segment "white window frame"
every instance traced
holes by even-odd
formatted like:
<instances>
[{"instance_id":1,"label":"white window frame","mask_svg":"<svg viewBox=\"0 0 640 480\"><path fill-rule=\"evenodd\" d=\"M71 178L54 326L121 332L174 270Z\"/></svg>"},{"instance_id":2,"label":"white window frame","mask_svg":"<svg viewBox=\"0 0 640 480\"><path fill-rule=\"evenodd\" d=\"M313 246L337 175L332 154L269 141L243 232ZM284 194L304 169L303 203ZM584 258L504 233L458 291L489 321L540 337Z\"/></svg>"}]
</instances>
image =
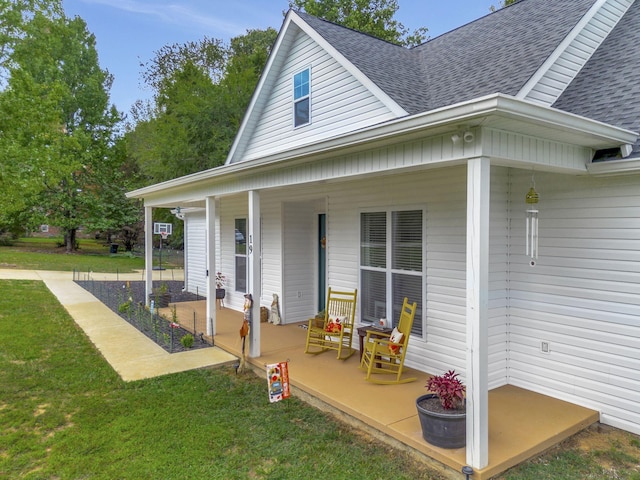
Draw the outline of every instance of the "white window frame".
<instances>
[{"instance_id":1,"label":"white window frame","mask_svg":"<svg viewBox=\"0 0 640 480\"><path fill-rule=\"evenodd\" d=\"M427 277L426 273L427 251L426 241L427 237L426 220L427 211L425 205L403 205L390 207L376 207L361 209L358 213L358 276L361 316L364 317L364 309L361 304L365 299L365 293L362 283L362 271L376 271L385 273L386 296L385 300L386 306L385 316L389 322L397 322L399 316L393 314L393 274L399 274L422 277L421 300L418 305L414 322L414 329L419 322L421 335L412 332L413 336L426 340L426 307ZM404 211L422 211L422 271L420 272L393 268L393 213ZM386 213L386 256L385 267L371 267L362 265L362 215L368 213ZM410 302L417 301L408 296ZM368 323L364 318L363 322Z\"/></svg>"},{"instance_id":2,"label":"white window frame","mask_svg":"<svg viewBox=\"0 0 640 480\"><path fill-rule=\"evenodd\" d=\"M247 241L248 219L245 217L238 217L234 219L234 237L233 241L234 251L234 291L241 293L247 293L246 289L248 284L248 265L247 263L248 259L246 249ZM243 233L244 237L245 253L238 253L236 248L237 246L236 233L238 220L244 220L245 224L245 232ZM244 282L245 288L243 289L239 289L238 282L240 279L238 275L238 258L245 258L245 263Z\"/></svg>"},{"instance_id":3,"label":"white window frame","mask_svg":"<svg viewBox=\"0 0 640 480\"><path fill-rule=\"evenodd\" d=\"M311 124L312 118L311 98L312 90L312 71L311 66L308 66L295 72L292 77L292 117L294 130ZM296 77L304 72L307 71L309 76L308 85L308 90L307 94L296 97ZM306 122L298 124L296 124L296 105L303 101L308 101L308 117Z\"/></svg>"}]
</instances>

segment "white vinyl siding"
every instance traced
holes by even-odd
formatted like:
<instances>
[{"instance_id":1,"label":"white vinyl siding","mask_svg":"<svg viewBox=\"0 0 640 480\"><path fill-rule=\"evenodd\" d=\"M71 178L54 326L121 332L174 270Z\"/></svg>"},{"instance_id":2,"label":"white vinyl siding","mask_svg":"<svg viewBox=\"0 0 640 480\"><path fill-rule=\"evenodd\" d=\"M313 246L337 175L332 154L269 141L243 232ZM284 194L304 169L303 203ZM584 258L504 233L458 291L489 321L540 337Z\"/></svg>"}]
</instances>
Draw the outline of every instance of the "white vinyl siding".
<instances>
[{"instance_id":1,"label":"white vinyl siding","mask_svg":"<svg viewBox=\"0 0 640 480\"><path fill-rule=\"evenodd\" d=\"M409 343L406 362L411 367L433 373L452 368L464 371L465 356L465 221L466 169L461 167L424 171L406 175L388 175L365 180L329 185L329 207L327 213L328 231L327 240L328 282L332 287L353 288L359 285L358 256L360 228L360 211L374 211L378 208L397 210L413 209L418 205L423 205L425 209L423 221L426 226L426 256L423 260L426 273L427 294L423 302L427 307L413 320L422 324L424 334L422 338L413 335ZM355 315L359 322L361 313L359 307Z\"/></svg>"},{"instance_id":2,"label":"white vinyl siding","mask_svg":"<svg viewBox=\"0 0 640 480\"><path fill-rule=\"evenodd\" d=\"M305 321L316 313L316 292L315 288L317 275L315 247L317 244L314 239L317 234L314 226L317 222L317 216L313 205L306 202L299 201L295 202L288 202L283 205L283 216L285 224L283 239L283 269L285 273L283 289L283 322Z\"/></svg>"},{"instance_id":3,"label":"white vinyl siding","mask_svg":"<svg viewBox=\"0 0 640 480\"><path fill-rule=\"evenodd\" d=\"M524 196L531 180L531 173L521 174L515 172L512 183L512 241L510 258L509 321L510 354L509 367L509 383L600 410L603 422L640 434L640 269L640 177L636 175L602 178L581 177L535 174L536 188L540 194L540 251L536 266L531 268L524 254ZM543 341L549 344L550 353L543 353L540 346Z\"/></svg>"},{"instance_id":4,"label":"white vinyl siding","mask_svg":"<svg viewBox=\"0 0 640 480\"><path fill-rule=\"evenodd\" d=\"M260 112L254 112L260 119L254 120L256 127L244 133L249 137L242 140L246 146L242 154L242 161L257 158L299 146L309 144L395 118L394 114L350 73L306 35L301 32L293 43L286 61L269 91L269 96ZM313 73L311 81L313 124L303 129L294 129L292 114L293 105L292 84L292 76L310 65Z\"/></svg>"},{"instance_id":5,"label":"white vinyl siding","mask_svg":"<svg viewBox=\"0 0 640 480\"><path fill-rule=\"evenodd\" d=\"M549 106L553 105L622 17L634 0L608 0L601 3L599 8L594 7L583 20L569 36L570 41L563 43L533 78L525 87L519 96L525 99Z\"/></svg>"},{"instance_id":6,"label":"white vinyl siding","mask_svg":"<svg viewBox=\"0 0 640 480\"><path fill-rule=\"evenodd\" d=\"M261 195L261 204L262 224L261 228L262 238L262 263L261 267L262 285L262 294L261 305L270 308L273 301L273 293L277 294L279 298L281 307L283 304L282 289L282 203L280 192L263 192ZM281 308L281 314L283 322L287 322L287 318Z\"/></svg>"},{"instance_id":7,"label":"white vinyl siding","mask_svg":"<svg viewBox=\"0 0 640 480\"><path fill-rule=\"evenodd\" d=\"M509 383L599 410L603 422L640 434L640 319L640 176L595 177L535 172L533 179L540 197L540 250L536 266L530 266L524 251L525 196L532 183L532 171L491 166L491 181L489 305L489 388ZM359 288L360 213L364 211L391 211L424 207L426 295L421 319L425 337L411 336L406 365L428 373L440 373L452 368L466 375L466 169L464 165L366 177L343 177L314 188L305 183L298 186L264 190L260 195L263 220L263 303L270 303L272 293L280 293L283 308L283 291L292 316L284 315L286 322L304 321L315 308L315 226L320 204L327 207L327 285L341 289ZM246 193L222 198L220 205L223 272L232 272L234 219L247 214ZM409 146L372 151L364 157L373 169L415 158ZM243 301L232 296L226 303L240 311ZM540 351L543 340L550 346L550 353ZM360 307L355 320L361 322ZM301 308L300 300L310 300Z\"/></svg>"},{"instance_id":8,"label":"white vinyl siding","mask_svg":"<svg viewBox=\"0 0 640 480\"><path fill-rule=\"evenodd\" d=\"M509 272L510 219L510 211L512 207L510 200L509 169L491 166L490 218L489 279L489 295L488 299L489 309L489 385L491 389L508 383L508 356L507 352L508 340L508 304Z\"/></svg>"},{"instance_id":9,"label":"white vinyl siding","mask_svg":"<svg viewBox=\"0 0 640 480\"><path fill-rule=\"evenodd\" d=\"M466 366L465 350L466 344L466 166L418 171L408 174L382 176L365 180L327 184L324 190L328 195L327 228L327 262L328 284L333 287L349 289L359 285L359 264L360 212L380 209L407 210L423 204L424 213L426 256L424 260L426 295L423 301L425 306L414 322L422 322L423 337L412 335L409 345L406 362L410 367L431 373L440 373L453 367L464 375ZM490 272L490 307L489 343L490 347L489 374L491 388L506 384L507 340L506 307L506 272L508 261L508 213L507 169L495 167L492 171L492 183L498 189L492 197L491 218L492 238ZM358 307L355 320L361 322L361 313Z\"/></svg>"},{"instance_id":10,"label":"white vinyl siding","mask_svg":"<svg viewBox=\"0 0 640 480\"><path fill-rule=\"evenodd\" d=\"M220 251L220 262L217 262L217 269L226 277L226 288L225 307L238 310L242 310L244 302L244 292L236 292L235 287L236 283L235 272L235 223L237 218L246 218L248 213L248 198L246 192L245 194L220 199L219 205L216 209L217 213L220 217L220 223L219 242L217 242L217 247Z\"/></svg>"},{"instance_id":11,"label":"white vinyl siding","mask_svg":"<svg viewBox=\"0 0 640 480\"><path fill-rule=\"evenodd\" d=\"M185 285L187 291L200 295L204 297L207 293L206 260L206 227L205 212L190 213L185 216L185 224L184 226L186 239L185 250L185 268L186 272Z\"/></svg>"}]
</instances>

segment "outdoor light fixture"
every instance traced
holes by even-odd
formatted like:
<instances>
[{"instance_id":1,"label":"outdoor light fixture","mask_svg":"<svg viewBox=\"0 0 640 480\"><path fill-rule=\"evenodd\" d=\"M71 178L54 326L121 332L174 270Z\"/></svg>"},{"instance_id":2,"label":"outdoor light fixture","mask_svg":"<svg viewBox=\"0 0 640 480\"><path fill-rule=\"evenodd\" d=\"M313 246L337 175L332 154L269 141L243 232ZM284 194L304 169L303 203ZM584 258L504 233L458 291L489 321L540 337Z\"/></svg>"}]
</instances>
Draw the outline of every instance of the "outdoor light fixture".
<instances>
[{"instance_id":1,"label":"outdoor light fixture","mask_svg":"<svg viewBox=\"0 0 640 480\"><path fill-rule=\"evenodd\" d=\"M461 472L466 475L466 480L470 480L470 476L472 476L474 472L472 467L468 466L463 466Z\"/></svg>"},{"instance_id":2,"label":"outdoor light fixture","mask_svg":"<svg viewBox=\"0 0 640 480\"><path fill-rule=\"evenodd\" d=\"M458 144L462 139L466 143L470 143L474 141L475 137L474 133L466 128L458 132L453 133L451 136L451 140L454 144Z\"/></svg>"},{"instance_id":3,"label":"outdoor light fixture","mask_svg":"<svg viewBox=\"0 0 640 480\"><path fill-rule=\"evenodd\" d=\"M537 205L539 200L539 196L535 189L535 184L532 176L532 183L533 183L525 197L525 201L527 205L526 214L526 228L525 253L531 258L530 265L535 266L535 260L538 256L538 212Z\"/></svg>"},{"instance_id":4,"label":"outdoor light fixture","mask_svg":"<svg viewBox=\"0 0 640 480\"><path fill-rule=\"evenodd\" d=\"M185 214L181 213L181 207L177 206L179 207L177 207L171 211L178 219L183 220L184 220L184 215Z\"/></svg>"}]
</instances>

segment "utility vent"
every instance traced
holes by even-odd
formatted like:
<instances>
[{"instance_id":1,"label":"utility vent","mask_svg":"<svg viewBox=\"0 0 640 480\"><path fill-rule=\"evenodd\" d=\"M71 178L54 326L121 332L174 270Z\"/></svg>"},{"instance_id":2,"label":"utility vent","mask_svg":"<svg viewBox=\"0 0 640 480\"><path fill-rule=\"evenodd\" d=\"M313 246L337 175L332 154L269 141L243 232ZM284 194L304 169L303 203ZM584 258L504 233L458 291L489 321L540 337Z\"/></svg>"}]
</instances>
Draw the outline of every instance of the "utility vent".
<instances>
[{"instance_id":1,"label":"utility vent","mask_svg":"<svg viewBox=\"0 0 640 480\"><path fill-rule=\"evenodd\" d=\"M592 163L604 162L612 160L618 160L624 158L622 150L619 146L615 148L613 148L598 150L596 151L592 159Z\"/></svg>"},{"instance_id":2,"label":"utility vent","mask_svg":"<svg viewBox=\"0 0 640 480\"><path fill-rule=\"evenodd\" d=\"M545 354L550 354L550 345L548 341L541 341L540 351Z\"/></svg>"}]
</instances>

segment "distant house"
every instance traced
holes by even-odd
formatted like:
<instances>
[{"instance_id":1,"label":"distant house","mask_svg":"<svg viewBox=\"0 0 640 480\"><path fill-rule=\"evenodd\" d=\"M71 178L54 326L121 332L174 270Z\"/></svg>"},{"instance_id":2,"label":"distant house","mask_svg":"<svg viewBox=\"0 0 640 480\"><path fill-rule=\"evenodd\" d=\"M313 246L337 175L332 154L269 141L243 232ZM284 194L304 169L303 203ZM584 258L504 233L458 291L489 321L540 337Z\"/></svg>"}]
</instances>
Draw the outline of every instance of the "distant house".
<instances>
[{"instance_id":1,"label":"distant house","mask_svg":"<svg viewBox=\"0 0 640 480\"><path fill-rule=\"evenodd\" d=\"M252 292L257 307L271 303L273 293L279 294L284 323L304 321L323 306L325 287L359 288L358 323L394 317L405 295L419 304L407 358L408 366L434 374L453 368L463 373L471 407L467 419L479 433L467 443L468 462L479 469L487 463L487 391L508 383L601 411L601 421L640 435L640 81L640 0L523 0L410 50L295 11L289 11L225 165L131 192L130 197L144 198L148 221L153 208L181 208L185 219L187 289L212 292L216 270L227 276L227 307L241 309L245 292ZM250 355L260 356L260 326L257 321L250 340ZM208 312L215 330L215 306L210 294Z\"/></svg>"}]
</instances>

